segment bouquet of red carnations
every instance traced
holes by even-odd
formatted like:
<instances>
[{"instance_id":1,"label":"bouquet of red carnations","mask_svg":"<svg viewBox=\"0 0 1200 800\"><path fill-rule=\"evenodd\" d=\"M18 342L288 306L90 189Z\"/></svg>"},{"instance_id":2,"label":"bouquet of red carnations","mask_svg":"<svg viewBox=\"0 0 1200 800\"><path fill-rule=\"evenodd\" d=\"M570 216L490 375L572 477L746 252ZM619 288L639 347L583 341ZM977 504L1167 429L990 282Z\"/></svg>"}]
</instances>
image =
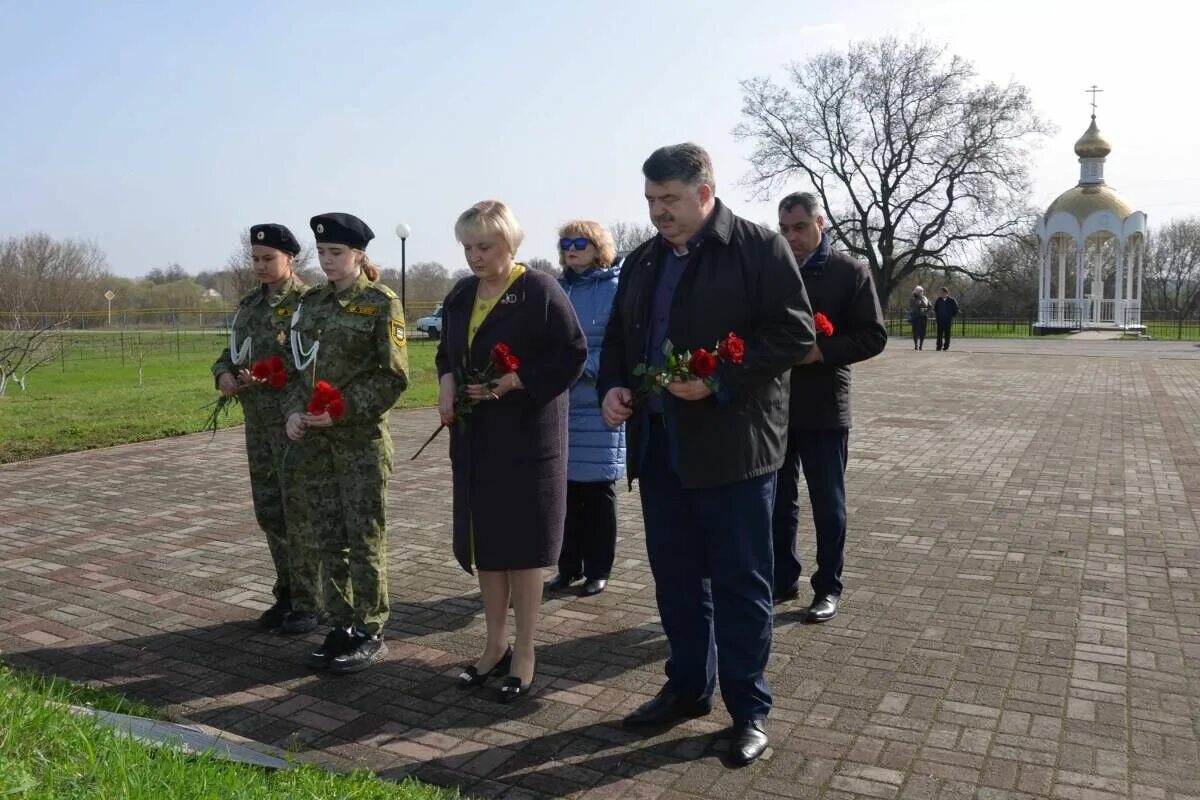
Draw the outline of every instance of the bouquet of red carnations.
<instances>
[{"instance_id":1,"label":"bouquet of red carnations","mask_svg":"<svg viewBox=\"0 0 1200 800\"><path fill-rule=\"evenodd\" d=\"M212 404L213 408L202 429L211 431L214 436L222 417L229 413L230 406L241 403L240 393L251 389L266 388L279 390L285 387L287 382L287 374L285 364L280 356L273 356L254 362L249 370L249 381L245 382L240 375L234 377L238 385L237 391L231 395L222 395Z\"/></svg>"}]
</instances>

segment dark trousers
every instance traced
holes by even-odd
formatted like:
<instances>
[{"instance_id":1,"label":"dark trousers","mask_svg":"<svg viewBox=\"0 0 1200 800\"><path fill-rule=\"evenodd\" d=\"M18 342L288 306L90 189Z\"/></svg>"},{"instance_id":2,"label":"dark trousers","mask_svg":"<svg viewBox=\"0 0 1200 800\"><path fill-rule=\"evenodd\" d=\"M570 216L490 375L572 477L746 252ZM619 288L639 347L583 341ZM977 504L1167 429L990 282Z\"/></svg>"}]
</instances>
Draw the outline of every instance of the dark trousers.
<instances>
[{"instance_id":1,"label":"dark trousers","mask_svg":"<svg viewBox=\"0 0 1200 800\"><path fill-rule=\"evenodd\" d=\"M952 324L952 319L944 320L936 319L937 345L937 350L943 350L948 349L951 338Z\"/></svg>"},{"instance_id":2,"label":"dark trousers","mask_svg":"<svg viewBox=\"0 0 1200 800\"><path fill-rule=\"evenodd\" d=\"M916 316L911 319L912 334L915 348L919 348L923 347L923 343L926 336L928 318L921 316Z\"/></svg>"},{"instance_id":3,"label":"dark trousers","mask_svg":"<svg viewBox=\"0 0 1200 800\"><path fill-rule=\"evenodd\" d=\"M776 473L705 489L684 489L671 463L666 429L655 423L649 435L639 481L649 560L655 581L658 609L671 652L666 665L667 689L688 701L711 698L718 675L723 699L735 724L766 717L773 703L764 674L770 652L773 620L771 589L772 561L770 522Z\"/></svg>"},{"instance_id":4,"label":"dark trousers","mask_svg":"<svg viewBox=\"0 0 1200 800\"><path fill-rule=\"evenodd\" d=\"M589 580L608 579L614 562L617 528L615 482L582 482L568 481L566 500L567 508L562 548L558 564L559 574L573 578L583 575Z\"/></svg>"},{"instance_id":5,"label":"dark trousers","mask_svg":"<svg viewBox=\"0 0 1200 800\"><path fill-rule=\"evenodd\" d=\"M817 569L810 581L815 597L840 596L843 587L841 580L846 533L845 476L848 454L848 430L798 430L793 428L789 431L787 452L784 465L779 471L773 518L774 564L774 589L777 595L785 593L799 581L802 571L797 548L797 534L799 522L799 479L802 471L807 484L817 540Z\"/></svg>"}]
</instances>

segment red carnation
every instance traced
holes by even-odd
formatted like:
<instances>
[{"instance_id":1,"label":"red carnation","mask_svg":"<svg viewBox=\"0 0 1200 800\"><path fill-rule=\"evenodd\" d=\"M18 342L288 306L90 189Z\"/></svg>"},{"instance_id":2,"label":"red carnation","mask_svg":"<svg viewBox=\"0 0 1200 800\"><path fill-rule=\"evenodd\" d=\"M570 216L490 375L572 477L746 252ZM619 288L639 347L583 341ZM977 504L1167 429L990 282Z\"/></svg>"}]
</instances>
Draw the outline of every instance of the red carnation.
<instances>
[{"instance_id":1,"label":"red carnation","mask_svg":"<svg viewBox=\"0 0 1200 800\"><path fill-rule=\"evenodd\" d=\"M271 374L271 370L266 360L257 360L251 367L251 374L254 379L260 381L266 381Z\"/></svg>"},{"instance_id":2,"label":"red carnation","mask_svg":"<svg viewBox=\"0 0 1200 800\"><path fill-rule=\"evenodd\" d=\"M716 372L717 366L717 362L715 357L705 349L702 348L695 351L692 355L688 363L688 368L691 373L697 377L703 379L709 378Z\"/></svg>"},{"instance_id":3,"label":"red carnation","mask_svg":"<svg viewBox=\"0 0 1200 800\"><path fill-rule=\"evenodd\" d=\"M308 413L317 417L326 410L326 404L314 396L308 404L307 409Z\"/></svg>"},{"instance_id":4,"label":"red carnation","mask_svg":"<svg viewBox=\"0 0 1200 800\"><path fill-rule=\"evenodd\" d=\"M511 351L508 345L502 343L498 343L492 348L491 359L492 364L500 374L505 374L516 371L520 365L520 361Z\"/></svg>"},{"instance_id":5,"label":"red carnation","mask_svg":"<svg viewBox=\"0 0 1200 800\"><path fill-rule=\"evenodd\" d=\"M345 407L343 399L340 396L330 401L326 409L330 415L331 419L336 420L343 416L345 412Z\"/></svg>"},{"instance_id":6,"label":"red carnation","mask_svg":"<svg viewBox=\"0 0 1200 800\"><path fill-rule=\"evenodd\" d=\"M323 407L336 397L340 397L340 392L334 387L326 381L318 381L315 385L313 395L313 401L319 401Z\"/></svg>"},{"instance_id":7,"label":"red carnation","mask_svg":"<svg viewBox=\"0 0 1200 800\"><path fill-rule=\"evenodd\" d=\"M834 326L825 314L821 312L817 312L814 316L814 322L817 334L823 336L832 336L834 332Z\"/></svg>"},{"instance_id":8,"label":"red carnation","mask_svg":"<svg viewBox=\"0 0 1200 800\"><path fill-rule=\"evenodd\" d=\"M276 355L271 357L267 360L267 366L271 374L273 374L286 372L285 364L280 356Z\"/></svg>"},{"instance_id":9,"label":"red carnation","mask_svg":"<svg viewBox=\"0 0 1200 800\"><path fill-rule=\"evenodd\" d=\"M734 332L730 332L725 339L718 343L717 354L720 359L735 365L742 365L744 358L745 344L744 340L737 336Z\"/></svg>"},{"instance_id":10,"label":"red carnation","mask_svg":"<svg viewBox=\"0 0 1200 800\"><path fill-rule=\"evenodd\" d=\"M268 379L268 384L275 389L281 389L287 384L287 373L282 371L277 371L271 373Z\"/></svg>"}]
</instances>

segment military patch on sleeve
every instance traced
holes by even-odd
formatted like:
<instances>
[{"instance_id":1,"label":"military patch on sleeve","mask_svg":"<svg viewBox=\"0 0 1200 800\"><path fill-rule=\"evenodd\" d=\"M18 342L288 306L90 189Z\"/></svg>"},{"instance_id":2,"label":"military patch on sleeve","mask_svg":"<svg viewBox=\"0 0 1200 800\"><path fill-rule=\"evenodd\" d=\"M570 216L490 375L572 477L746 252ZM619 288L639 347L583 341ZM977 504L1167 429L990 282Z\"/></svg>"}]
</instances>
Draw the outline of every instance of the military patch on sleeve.
<instances>
[{"instance_id":1,"label":"military patch on sleeve","mask_svg":"<svg viewBox=\"0 0 1200 800\"><path fill-rule=\"evenodd\" d=\"M345 307L347 312L361 315L374 316L379 313L379 306L371 305L366 305L352 304Z\"/></svg>"},{"instance_id":2,"label":"military patch on sleeve","mask_svg":"<svg viewBox=\"0 0 1200 800\"><path fill-rule=\"evenodd\" d=\"M406 345L406 333L404 323L393 319L390 323L391 338L396 345L402 347Z\"/></svg>"}]
</instances>

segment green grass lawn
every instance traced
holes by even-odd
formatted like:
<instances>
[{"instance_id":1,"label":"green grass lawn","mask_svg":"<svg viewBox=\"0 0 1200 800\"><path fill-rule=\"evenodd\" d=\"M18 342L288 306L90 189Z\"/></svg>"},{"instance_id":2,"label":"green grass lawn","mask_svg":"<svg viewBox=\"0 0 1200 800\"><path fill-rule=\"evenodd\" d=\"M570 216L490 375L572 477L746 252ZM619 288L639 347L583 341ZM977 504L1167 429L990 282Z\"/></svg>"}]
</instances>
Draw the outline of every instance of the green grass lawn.
<instances>
[{"instance_id":1,"label":"green grass lawn","mask_svg":"<svg viewBox=\"0 0 1200 800\"><path fill-rule=\"evenodd\" d=\"M26 673L15 672L0 663L0 796L31 800L74 800L78 798L123 798L127 800L281 800L285 798L377 800L450 800L459 794L408 780L402 783L384 782L366 771L344 776L310 766L273 771L203 756L187 755L171 748L148 746L98 725L92 717L70 714L63 704L85 705L121 713L154 716L152 710L113 695Z\"/></svg>"},{"instance_id":2,"label":"green grass lawn","mask_svg":"<svg viewBox=\"0 0 1200 800\"><path fill-rule=\"evenodd\" d=\"M26 392L10 382L6 396L0 399L0 463L201 431L216 396L209 368L224 346L224 336L149 334L119 336L106 333L72 337L55 361L29 374ZM434 365L435 342L415 341L410 343L410 385L398 408L435 405L438 387ZM241 424L241 413L235 406L222 422L223 426ZM143 354L141 387L138 382L138 354Z\"/></svg>"}]
</instances>

